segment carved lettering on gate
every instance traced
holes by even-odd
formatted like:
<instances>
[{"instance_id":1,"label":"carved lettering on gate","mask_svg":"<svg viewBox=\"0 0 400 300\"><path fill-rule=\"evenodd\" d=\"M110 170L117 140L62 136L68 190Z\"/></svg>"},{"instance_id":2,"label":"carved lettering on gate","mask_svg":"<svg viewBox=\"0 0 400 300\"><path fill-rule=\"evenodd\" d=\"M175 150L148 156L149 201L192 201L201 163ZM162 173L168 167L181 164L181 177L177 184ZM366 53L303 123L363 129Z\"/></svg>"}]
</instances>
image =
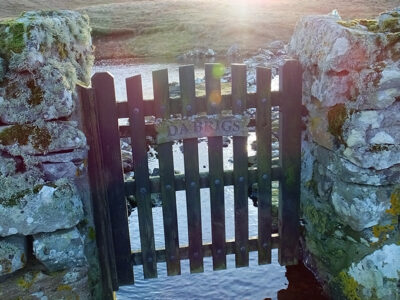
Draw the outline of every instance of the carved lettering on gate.
<instances>
[{"instance_id":1,"label":"carved lettering on gate","mask_svg":"<svg viewBox=\"0 0 400 300\"><path fill-rule=\"evenodd\" d=\"M156 121L157 143L159 144L181 139L195 138L219 136L247 136L248 132L247 126L249 122L249 116L245 115L209 115L205 116L194 116L187 118L168 119L164 120L160 119Z\"/></svg>"}]
</instances>

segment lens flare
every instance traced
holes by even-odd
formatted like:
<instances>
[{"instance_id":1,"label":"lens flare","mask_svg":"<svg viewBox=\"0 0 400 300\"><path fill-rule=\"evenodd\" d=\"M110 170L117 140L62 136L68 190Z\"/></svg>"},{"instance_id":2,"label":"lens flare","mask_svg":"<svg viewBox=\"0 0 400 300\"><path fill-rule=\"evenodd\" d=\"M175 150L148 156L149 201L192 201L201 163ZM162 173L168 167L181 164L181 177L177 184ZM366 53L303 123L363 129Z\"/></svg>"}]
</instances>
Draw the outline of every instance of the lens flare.
<instances>
[{"instance_id":1,"label":"lens flare","mask_svg":"<svg viewBox=\"0 0 400 300\"><path fill-rule=\"evenodd\" d=\"M219 79L224 75L225 71L225 66L222 64L215 64L217 65L213 66L212 73L213 77L217 79Z\"/></svg>"},{"instance_id":2,"label":"lens flare","mask_svg":"<svg viewBox=\"0 0 400 300\"><path fill-rule=\"evenodd\" d=\"M214 105L215 106L220 104L222 98L220 92L216 90L215 90L211 92L209 98L210 103L211 101L211 105Z\"/></svg>"}]
</instances>

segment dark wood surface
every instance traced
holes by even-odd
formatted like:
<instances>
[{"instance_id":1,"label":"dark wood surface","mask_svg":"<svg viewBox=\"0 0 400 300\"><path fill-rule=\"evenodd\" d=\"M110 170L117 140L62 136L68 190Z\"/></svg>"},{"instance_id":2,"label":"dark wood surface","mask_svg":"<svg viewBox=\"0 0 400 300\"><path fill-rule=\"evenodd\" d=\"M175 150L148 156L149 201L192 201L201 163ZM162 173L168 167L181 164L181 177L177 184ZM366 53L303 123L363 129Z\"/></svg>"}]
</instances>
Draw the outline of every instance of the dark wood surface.
<instances>
[{"instance_id":1,"label":"dark wood surface","mask_svg":"<svg viewBox=\"0 0 400 300\"><path fill-rule=\"evenodd\" d=\"M133 162L135 178L137 186L135 196L137 205L141 246L143 261L143 266L144 278L153 278L157 277L157 270L154 235L151 195L150 188L148 163L145 131L144 108L143 101L141 76L137 75L126 79L126 84L128 101L129 117L129 121L131 128L131 142L133 157Z\"/></svg>"},{"instance_id":2,"label":"dark wood surface","mask_svg":"<svg viewBox=\"0 0 400 300\"><path fill-rule=\"evenodd\" d=\"M105 183L103 176L104 172L104 167L102 159L102 154L100 142L100 135L97 120L97 109L95 103L95 99L94 90L89 88L78 87L78 92L80 99L81 107L83 118L83 129L89 146L88 157L88 171L91 194L91 199L93 210L93 214L98 252L101 274L102 299L107 300L113 298L113 291L118 290L118 284L111 223L108 207L107 193Z\"/></svg>"},{"instance_id":3,"label":"dark wood surface","mask_svg":"<svg viewBox=\"0 0 400 300\"><path fill-rule=\"evenodd\" d=\"M168 113L173 114L180 114L182 110L182 99L179 97L169 99L169 109ZM154 100L150 99L144 101L145 116L153 116L157 114L157 110L164 109L157 106ZM198 112L207 112L207 101L206 96L196 97L196 105ZM119 118L128 118L127 101L122 101L117 103L118 113ZM230 95L222 95L221 106L221 110L231 110L232 96ZM256 93L248 93L247 95L246 108L256 108L257 98ZM271 102L272 106L279 106L279 104L282 100L282 93L278 91L272 91L271 94Z\"/></svg>"},{"instance_id":4,"label":"dark wood surface","mask_svg":"<svg viewBox=\"0 0 400 300\"><path fill-rule=\"evenodd\" d=\"M224 178L223 161L223 150L222 152L223 141L223 137L208 137L208 144L209 172L210 201L211 213L212 241L213 270L217 270L226 269L226 251L225 216ZM222 66L219 64L206 64L205 67L206 92L207 106L207 113L212 115L221 113L222 109L221 86L219 77L215 75L217 70Z\"/></svg>"},{"instance_id":5,"label":"dark wood surface","mask_svg":"<svg viewBox=\"0 0 400 300\"><path fill-rule=\"evenodd\" d=\"M258 239L259 243L258 252L258 260L259 264L264 264L271 263L271 228L272 222L271 209L272 205L271 200L271 169L272 165L271 144L271 91L271 70L259 67L256 71L257 89L256 131L257 145L257 160L258 180L257 184L258 206Z\"/></svg>"},{"instance_id":6,"label":"dark wood surface","mask_svg":"<svg viewBox=\"0 0 400 300\"><path fill-rule=\"evenodd\" d=\"M172 146L172 142L158 145L157 148L159 160L160 182L160 188L162 203L165 241L166 249L166 255L167 271L168 275L177 275L181 274L181 269L179 253L179 243L177 215L174 173L174 168ZM168 78L168 72L167 69L153 72L153 86L156 106L160 108L156 112L156 118L169 118L170 116Z\"/></svg>"},{"instance_id":7,"label":"dark wood surface","mask_svg":"<svg viewBox=\"0 0 400 300\"><path fill-rule=\"evenodd\" d=\"M127 213L127 209L124 188L124 182L121 158L120 143L118 127L117 107L115 100L114 81L112 76L108 73L96 73L92 78L92 85L95 91L96 104L98 111L98 120L103 158L105 184L107 189L107 193L110 215L113 226L112 230L119 286L123 285L132 284L134 280L133 274L133 270L130 259L131 252Z\"/></svg>"},{"instance_id":8,"label":"dark wood surface","mask_svg":"<svg viewBox=\"0 0 400 300\"><path fill-rule=\"evenodd\" d=\"M247 137L233 137L233 165L234 195L235 217L235 244L236 248L235 255L236 267L243 267L248 266L249 261L248 242L248 171L247 142ZM246 107L247 86L246 75L246 65L238 64L233 64L231 68L232 74L232 114L243 114Z\"/></svg>"},{"instance_id":9,"label":"dark wood surface","mask_svg":"<svg viewBox=\"0 0 400 300\"><path fill-rule=\"evenodd\" d=\"M280 70L280 89L283 93L284 99L280 107L280 159L282 170L282 176L280 184L279 221L280 246L278 254L280 264L285 265L290 265L297 264L298 260L299 240L299 211L300 189L301 148L301 133L302 81L302 69L300 63L294 60L288 60Z\"/></svg>"},{"instance_id":10,"label":"dark wood surface","mask_svg":"<svg viewBox=\"0 0 400 300\"><path fill-rule=\"evenodd\" d=\"M187 213L189 244L189 253L190 269L191 273L203 272L202 236L201 217L200 192L199 183L199 167L198 146L198 142L197 138L183 139L184 169L185 169L186 191ZM182 103L182 116L188 117L196 114L195 84L194 71L194 65L187 65L179 68L179 75Z\"/></svg>"}]
</instances>

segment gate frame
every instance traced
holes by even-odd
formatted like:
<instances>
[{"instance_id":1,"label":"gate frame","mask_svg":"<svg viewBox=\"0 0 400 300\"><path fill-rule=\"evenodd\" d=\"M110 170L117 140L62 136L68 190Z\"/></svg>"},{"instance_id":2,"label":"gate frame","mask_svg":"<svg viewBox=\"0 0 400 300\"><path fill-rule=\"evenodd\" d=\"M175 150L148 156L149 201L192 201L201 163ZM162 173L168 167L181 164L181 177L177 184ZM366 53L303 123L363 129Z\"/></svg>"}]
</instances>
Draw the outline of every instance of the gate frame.
<instances>
[{"instance_id":1,"label":"gate frame","mask_svg":"<svg viewBox=\"0 0 400 300\"><path fill-rule=\"evenodd\" d=\"M206 97L195 97L193 65L180 67L181 99L169 99L167 70L153 72L154 101L143 101L140 75L127 78L128 102L116 102L113 78L109 73L96 73L92 78L92 88L79 87L79 95L84 117L84 130L89 144L88 164L98 248L104 294L104 299L111 299L110 291L117 291L119 286L133 284L133 265L143 264L145 278L157 277L157 262L169 261L168 275L180 274L180 259L190 258L191 272L203 272L203 256L213 256L214 271L226 268L226 254L236 254L236 267L247 266L249 251L259 251L259 264L271 263L271 248L279 248L278 256L280 265L292 265L298 263L300 179L301 151L302 71L300 63L295 60L289 60L279 69L280 87L278 92L270 92L271 70L257 67L257 93L246 93L246 65L232 64L232 95L220 95L220 81L212 77L212 67L218 64L206 64ZM200 227L200 239L189 229L189 247L176 248L177 236L171 236L171 249L155 250L151 208L150 192L161 192L165 199L170 199L163 210L172 212L172 224L176 222L176 212L175 191L187 189L184 176L178 175L149 179L148 166L141 163L145 154L145 136L151 128L144 123L144 116L166 117L175 112L190 116L201 109L188 110L183 108L200 106L209 114L218 113L232 102L232 113L242 113L248 108L256 107L256 132L259 145L257 151L258 166L256 170L247 170L247 158L236 164L234 158L234 171L221 171L221 166L210 170L206 177L196 170L189 181L199 183L195 189L210 188L210 198L221 198L221 186L234 185L235 193L235 224L248 223L247 202L247 184L258 183L260 200L258 210L259 238L248 238L248 227L235 229L236 241L223 241L213 236L222 234L212 221L213 244L202 244ZM141 238L145 236L146 244L140 253L131 253L125 196L133 194L141 200L137 209L145 213L139 213ZM129 131L143 137L132 139L132 147L140 150L134 161L139 173L146 176L139 180L124 182L121 163L120 137L127 136ZM271 126L270 122L271 106L279 106L280 148L280 167L271 167ZM271 233L271 188L269 183L279 179L279 236ZM172 152L171 143L158 145L159 154L169 156L163 171L160 164L160 173L170 173ZM247 146L247 138L234 137L234 155L242 151L243 145ZM197 221L199 217L199 198L194 194L195 201L188 210ZM209 105L212 90L217 90L222 100L220 106ZM212 202L212 218L221 218L223 205ZM114 120L129 117L131 128L120 126ZM222 137L208 137L209 143L222 147ZM197 150L197 141L184 142L184 147ZM215 183L218 177L224 183L219 186ZM216 252L216 247L224 249L225 253ZM193 248L201 251L195 255ZM191 226L198 229L199 223ZM222 157L222 149L217 155ZM243 200L237 202L237 196ZM170 258L175 256L175 263ZM152 236L149 241L146 237Z\"/></svg>"}]
</instances>

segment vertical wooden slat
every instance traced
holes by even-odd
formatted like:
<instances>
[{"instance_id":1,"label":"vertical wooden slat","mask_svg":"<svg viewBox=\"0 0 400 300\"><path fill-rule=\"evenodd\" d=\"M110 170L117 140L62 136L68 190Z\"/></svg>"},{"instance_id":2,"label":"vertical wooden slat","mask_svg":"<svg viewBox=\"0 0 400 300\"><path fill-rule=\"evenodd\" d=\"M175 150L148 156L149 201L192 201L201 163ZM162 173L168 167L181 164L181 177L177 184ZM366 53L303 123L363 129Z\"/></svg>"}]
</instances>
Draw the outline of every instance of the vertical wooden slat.
<instances>
[{"instance_id":1,"label":"vertical wooden slat","mask_svg":"<svg viewBox=\"0 0 400 300\"><path fill-rule=\"evenodd\" d=\"M179 250L179 242L177 216L176 199L174 177L174 168L172 148L172 142L168 143L164 143L157 146L157 149L159 157L160 180L164 227L165 243L166 254L167 272L168 276L181 274L181 270ZM154 98L157 118L169 118L170 116L169 96L168 77L168 69L157 71L153 71L153 80Z\"/></svg>"},{"instance_id":2,"label":"vertical wooden slat","mask_svg":"<svg viewBox=\"0 0 400 300\"><path fill-rule=\"evenodd\" d=\"M137 75L126 79L127 96L128 104L130 128L134 170L136 186L136 191L135 195L137 203L139 224L140 235L142 255L144 278L153 278L157 277L157 265L155 249L154 233L152 211L148 164L146 144L145 128L144 109L141 76Z\"/></svg>"},{"instance_id":3,"label":"vertical wooden slat","mask_svg":"<svg viewBox=\"0 0 400 300\"><path fill-rule=\"evenodd\" d=\"M272 223L271 210L272 205L271 200L271 90L271 73L270 69L258 67L256 71L257 90L256 125L257 149L257 170L258 180L257 179L258 188L258 264L264 264L271 263L271 249L272 245L271 236L271 227Z\"/></svg>"},{"instance_id":4,"label":"vertical wooden slat","mask_svg":"<svg viewBox=\"0 0 400 300\"><path fill-rule=\"evenodd\" d=\"M247 137L233 137L233 151L234 167L233 171L234 183L235 229L235 253L236 267L248 266L249 261L248 242L248 176L247 172L248 168L247 145ZM232 114L241 114L245 111L246 107L247 84L246 79L246 66L242 64L232 64Z\"/></svg>"},{"instance_id":5,"label":"vertical wooden slat","mask_svg":"<svg viewBox=\"0 0 400 300\"><path fill-rule=\"evenodd\" d=\"M100 141L100 136L98 127L97 112L95 101L94 90L86 88L80 87L78 89L83 117L83 126L85 135L89 146L88 159L88 173L89 177L96 236L96 242L98 250L98 254L100 263L101 275L102 299L112 299L113 295L113 291L118 289L118 285L112 234L110 218L108 207L107 193L103 176L104 170Z\"/></svg>"},{"instance_id":6,"label":"vertical wooden slat","mask_svg":"<svg viewBox=\"0 0 400 300\"><path fill-rule=\"evenodd\" d=\"M201 210L200 199L199 176L198 142L196 138L192 139L187 139L183 140L184 159L185 173L186 191L188 230L189 240L189 251L190 269L192 273L203 272L202 230L201 223ZM182 116L185 117L196 114L194 65L187 65L179 68L179 75L181 91L182 105Z\"/></svg>"},{"instance_id":7,"label":"vertical wooden slat","mask_svg":"<svg viewBox=\"0 0 400 300\"><path fill-rule=\"evenodd\" d=\"M302 69L300 63L294 60L288 60L280 70L280 90L283 95L283 101L280 106L280 159L282 170L282 177L280 183L279 222L280 245L278 253L279 261L281 265L288 265L297 264L298 260L299 218L300 180L301 152L301 111L302 89Z\"/></svg>"},{"instance_id":8,"label":"vertical wooden slat","mask_svg":"<svg viewBox=\"0 0 400 300\"><path fill-rule=\"evenodd\" d=\"M133 274L133 266L131 260L131 252L128 223L126 201L124 191L124 182L121 158L120 143L116 102L113 77L108 73L96 73L92 78L92 85L95 91L96 105L98 109L98 116L102 150L104 167L104 176L107 189L107 195L109 203L109 208L112 225L112 229L117 272L119 286L133 283L134 279Z\"/></svg>"},{"instance_id":9,"label":"vertical wooden slat","mask_svg":"<svg viewBox=\"0 0 400 300\"><path fill-rule=\"evenodd\" d=\"M211 209L212 239L213 270L217 270L226 269L226 251L225 216L224 193L223 166L223 153L222 149L223 141L222 137L208 137L208 144L209 168L210 195ZM218 64L205 64L206 97L207 101L207 110L208 114L221 114L222 105L221 88L219 70L223 65Z\"/></svg>"}]
</instances>

